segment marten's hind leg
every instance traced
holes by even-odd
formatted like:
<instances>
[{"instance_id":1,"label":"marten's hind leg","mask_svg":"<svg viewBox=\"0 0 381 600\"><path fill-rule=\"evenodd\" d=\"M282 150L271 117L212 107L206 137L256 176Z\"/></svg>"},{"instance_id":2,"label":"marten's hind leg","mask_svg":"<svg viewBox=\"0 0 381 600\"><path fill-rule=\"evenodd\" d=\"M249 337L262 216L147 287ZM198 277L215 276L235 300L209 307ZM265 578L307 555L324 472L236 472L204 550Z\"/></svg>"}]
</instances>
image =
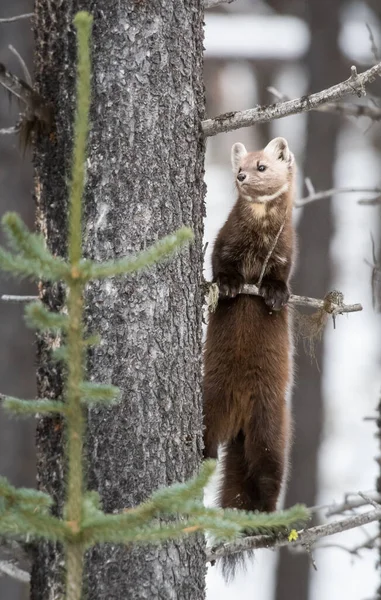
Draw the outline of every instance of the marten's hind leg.
<instances>
[{"instance_id":1,"label":"marten's hind leg","mask_svg":"<svg viewBox=\"0 0 381 600\"><path fill-rule=\"evenodd\" d=\"M259 498L259 489L255 478L248 477L248 466L245 455L245 437L241 430L236 437L225 444L222 456L222 478L219 493L218 504L223 508L234 508L246 510L254 510L258 508Z\"/></svg>"},{"instance_id":2,"label":"marten's hind leg","mask_svg":"<svg viewBox=\"0 0 381 600\"><path fill-rule=\"evenodd\" d=\"M283 434L284 430L282 426L277 432L269 426L258 427L258 421L253 419L254 423L248 423L248 427L245 430L245 456L247 467L247 479L255 481L257 486L258 494L255 499L256 503L256 509L265 512L272 512L276 510L279 496L284 477L285 465L285 442Z\"/></svg>"}]
</instances>

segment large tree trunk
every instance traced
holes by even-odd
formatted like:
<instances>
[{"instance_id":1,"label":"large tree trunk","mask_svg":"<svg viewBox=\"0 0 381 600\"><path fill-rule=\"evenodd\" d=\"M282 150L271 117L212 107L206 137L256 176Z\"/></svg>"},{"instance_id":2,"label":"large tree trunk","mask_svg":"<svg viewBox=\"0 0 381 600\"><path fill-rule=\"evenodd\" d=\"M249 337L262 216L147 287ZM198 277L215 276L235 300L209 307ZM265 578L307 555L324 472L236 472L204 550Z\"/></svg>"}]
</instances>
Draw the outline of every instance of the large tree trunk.
<instances>
[{"instance_id":1,"label":"large tree trunk","mask_svg":"<svg viewBox=\"0 0 381 600\"><path fill-rule=\"evenodd\" d=\"M294 440L291 456L291 477L286 496L286 506L291 506L298 502L311 506L316 504L318 456L323 419L322 380L324 375L322 345L316 341L316 360L312 360L300 342L298 350L295 387L292 400L294 420ZM330 277L330 267L329 250L332 228L330 201L326 200L306 206L298 225L299 249L298 268L293 283L294 292L320 298L329 291ZM309 91L313 92L324 89L345 78L346 72L338 46L340 0L326 0L309 3L308 20L312 34L307 63L309 75ZM318 191L333 187L333 175L336 152L336 143L340 122L337 116L324 113L308 112L306 156L303 172L310 179ZM277 580L276 600L308 599L311 563L307 554L292 554L286 550L280 553Z\"/></svg>"},{"instance_id":2,"label":"large tree trunk","mask_svg":"<svg viewBox=\"0 0 381 600\"><path fill-rule=\"evenodd\" d=\"M69 173L73 108L75 40L71 23L77 9L89 9L94 16L92 133L90 137L85 228L85 254L100 259L119 257L142 249L185 223L195 231L195 242L168 263L133 277L93 284L89 287L87 317L90 329L101 333L102 344L93 350L89 361L90 379L117 384L122 390L122 404L111 409L93 409L88 416L88 487L100 491L105 510L110 512L138 504L159 486L187 479L197 470L201 455L201 292L204 147L199 126L205 108L202 78L203 0L180 2L103 0L75 2L56 0L36 0L36 72L41 91L56 106L56 135L39 141L36 154L38 225L46 234L51 250L64 255L67 196L66 179ZM202 537L147 548L99 547L89 553L87 576L87 596L98 600L172 598L199 600L204 597L205 560ZM38 428L39 484L62 504L62 436L59 423L44 418ZM52 545L40 544L33 575L33 600L53 599L60 586L59 559ZM47 363L46 339L40 351L39 390L43 396L59 391L60 379ZM59 303L59 290L48 290L51 304Z\"/></svg>"}]
</instances>

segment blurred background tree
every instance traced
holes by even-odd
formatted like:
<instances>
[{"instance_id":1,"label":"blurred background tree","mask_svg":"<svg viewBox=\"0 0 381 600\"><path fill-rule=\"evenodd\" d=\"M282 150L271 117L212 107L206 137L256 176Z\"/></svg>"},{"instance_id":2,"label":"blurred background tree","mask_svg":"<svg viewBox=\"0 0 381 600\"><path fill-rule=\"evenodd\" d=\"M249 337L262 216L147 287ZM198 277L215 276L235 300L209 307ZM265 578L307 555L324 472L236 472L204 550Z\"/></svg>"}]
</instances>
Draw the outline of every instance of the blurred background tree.
<instances>
[{"instance_id":1,"label":"blurred background tree","mask_svg":"<svg viewBox=\"0 0 381 600\"><path fill-rule=\"evenodd\" d=\"M0 377L2 392L17 397L32 397L36 396L35 351L35 337L33 332L26 328L23 318L23 307L15 304L2 303L0 309ZM35 207L33 197L33 174L29 150L24 156L18 140L14 135L0 135L0 215L9 210L18 211L28 226L33 227ZM12 484L18 486L34 486L36 479L36 464L34 444L35 423L31 420L23 420L19 422L4 414L0 405L0 473L9 478ZM0 61L8 66L10 70L22 78L23 74L18 61L7 46L10 44L15 47L22 56L31 72L33 68L33 37L29 19L8 23L0 24ZM0 580L0 597L6 600L26 600L29 595L27 587L8 577L2 576ZM16 102L10 103L9 98L2 90L0 94L0 128L13 126L18 117L19 108ZM33 12L33 0L2 0L0 8L0 18ZM0 295L5 293L36 294L36 289L32 284L16 282L8 276L0 272ZM2 233L0 233L0 244L4 242Z\"/></svg>"}]
</instances>

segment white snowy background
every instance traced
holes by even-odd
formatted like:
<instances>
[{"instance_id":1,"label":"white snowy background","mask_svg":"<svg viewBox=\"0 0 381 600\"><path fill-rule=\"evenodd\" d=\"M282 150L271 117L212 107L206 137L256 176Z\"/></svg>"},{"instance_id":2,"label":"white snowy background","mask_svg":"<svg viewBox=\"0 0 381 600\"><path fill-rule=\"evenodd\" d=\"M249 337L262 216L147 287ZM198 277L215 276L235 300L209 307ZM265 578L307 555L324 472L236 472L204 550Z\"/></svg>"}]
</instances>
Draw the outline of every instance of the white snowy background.
<instances>
[{"instance_id":1,"label":"white snowy background","mask_svg":"<svg viewBox=\"0 0 381 600\"><path fill-rule=\"evenodd\" d=\"M370 277L371 270L364 260L371 260L370 231L376 240L380 239L379 209L357 205L360 194L341 194L333 198L334 231L330 251L334 274L330 288L342 290L348 303L361 302L364 311L338 319L336 329L328 326L324 338L324 390L325 422L319 457L319 494L316 503L324 504L342 500L344 493L375 489L378 467L374 459L378 454L374 423L363 418L375 413L380 391L380 317L372 309ZM206 14L206 58L223 57L242 60L242 65L237 61L224 69L222 84L224 111L250 108L245 99L255 94L256 82L244 59L254 60L263 56L302 58L308 49L310 33L304 22L296 18L267 15L244 16L235 12L233 3L227 14ZM364 550L358 559L340 548L329 547L313 552L318 570L312 573L310 600L367 600L374 597L381 576L375 570L377 551ZM255 130L243 130L220 135L208 140L206 172L207 194L207 214L205 226L205 241L209 242L205 265L205 276L210 278L210 256L213 241L236 197L234 182L230 166L230 145L241 140L251 149L255 149ZM335 187L379 187L381 158L371 144L368 120L348 119L340 133L335 168ZM207 600L225 600L235 597L241 600L273 600L277 555L274 551L257 551L253 567L244 574L239 574L231 585L226 585L216 567L209 568L207 580ZM348 9L344 12L340 37L341 50L354 62L370 58L369 36L365 23L370 23L376 35L380 33L370 11L361 3L348 3ZM272 122L272 136L281 135L286 137L297 158L301 156L306 119L301 115ZM301 68L290 68L280 73L276 87L291 97L303 95L306 83ZM351 548L365 541L366 535L361 528L325 539L321 544L338 544ZM375 524L367 526L366 531L372 536L377 529ZM212 502L213 492L211 487L206 494L207 501ZM299 260L303 260L303 247L299 247ZM300 180L299 196L303 193ZM304 290L293 290L302 294Z\"/></svg>"}]
</instances>

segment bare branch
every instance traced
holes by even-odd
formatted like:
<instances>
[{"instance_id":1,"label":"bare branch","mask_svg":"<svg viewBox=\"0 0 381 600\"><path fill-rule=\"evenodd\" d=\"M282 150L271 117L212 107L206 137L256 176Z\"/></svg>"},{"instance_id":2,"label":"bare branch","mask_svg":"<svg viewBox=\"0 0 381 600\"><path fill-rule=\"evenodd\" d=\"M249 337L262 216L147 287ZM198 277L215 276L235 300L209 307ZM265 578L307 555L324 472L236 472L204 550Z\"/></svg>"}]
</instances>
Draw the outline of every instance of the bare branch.
<instances>
[{"instance_id":1,"label":"bare branch","mask_svg":"<svg viewBox=\"0 0 381 600\"><path fill-rule=\"evenodd\" d=\"M381 507L376 510L371 511L330 523L309 528L298 531L298 540L290 542L287 535L280 537L276 537L263 535L246 537L233 542L220 545L211 548L206 557L207 562L211 562L216 560L221 557L249 550L261 548L277 548L285 546L294 547L299 545L309 548L319 539L368 524L381 519Z\"/></svg>"},{"instance_id":2,"label":"bare branch","mask_svg":"<svg viewBox=\"0 0 381 600\"><path fill-rule=\"evenodd\" d=\"M323 105L316 110L323 112L338 113L342 115L355 117L357 118L365 116L373 121L381 121L381 108L377 107L371 107L366 105L358 104L354 104L346 102L338 102L336 103L330 103Z\"/></svg>"},{"instance_id":3,"label":"bare branch","mask_svg":"<svg viewBox=\"0 0 381 600\"><path fill-rule=\"evenodd\" d=\"M370 504L376 509L380 508L381 507L380 502L373 499L373 498L366 494L362 492L358 492L358 495L364 500Z\"/></svg>"},{"instance_id":4,"label":"bare branch","mask_svg":"<svg viewBox=\"0 0 381 600\"><path fill-rule=\"evenodd\" d=\"M331 102L319 106L313 110L321 112L338 113L347 116L352 116L357 118L363 116L370 118L373 121L377 121L381 120L381 109L376 105L372 107L365 105L359 105L347 102ZM268 87L267 90L279 100L284 102L290 100L290 98L273 87Z\"/></svg>"},{"instance_id":5,"label":"bare branch","mask_svg":"<svg viewBox=\"0 0 381 600\"><path fill-rule=\"evenodd\" d=\"M381 194L381 188L333 188L331 189L314 193L294 202L294 207L299 208L316 201L332 197L333 195L347 193L370 193ZM363 200L357 201L360 203L370 203L375 201L377 199L373 199L368 201Z\"/></svg>"},{"instance_id":6,"label":"bare branch","mask_svg":"<svg viewBox=\"0 0 381 600\"><path fill-rule=\"evenodd\" d=\"M327 294L323 300L291 294L287 304L297 306L303 306L317 309L331 316L335 327L335 318L340 314L363 311L362 304L344 305L344 297L342 293L334 290ZM209 312L214 312L218 304L219 296L219 289L217 283L205 282L206 304ZM259 296L261 295L257 286L250 284L244 284L238 293Z\"/></svg>"},{"instance_id":7,"label":"bare branch","mask_svg":"<svg viewBox=\"0 0 381 600\"><path fill-rule=\"evenodd\" d=\"M303 306L325 310L329 314L334 315L353 312L358 312L362 310L362 304L345 305L342 301L342 295L337 299L337 292L329 292L326 296L324 300L316 299L308 297L295 295L291 294L288 303L290 305ZM251 295L260 295L257 286L245 284L240 293Z\"/></svg>"},{"instance_id":8,"label":"bare branch","mask_svg":"<svg viewBox=\"0 0 381 600\"><path fill-rule=\"evenodd\" d=\"M371 45L371 50L376 62L380 60L380 58L378 48L376 44L372 30L368 23L366 23L366 26L369 34L369 38Z\"/></svg>"},{"instance_id":9,"label":"bare branch","mask_svg":"<svg viewBox=\"0 0 381 600\"><path fill-rule=\"evenodd\" d=\"M220 133L230 131L260 123L316 109L319 106L336 100L350 94L355 94L360 97L365 95L365 85L371 82L381 74L381 62L358 75L355 67L351 67L351 75L348 79L325 90L299 98L263 107L259 106L255 108L240 112L232 112L221 115L213 119L209 119L202 122L202 128L205 136L211 136Z\"/></svg>"},{"instance_id":10,"label":"bare branch","mask_svg":"<svg viewBox=\"0 0 381 600\"><path fill-rule=\"evenodd\" d=\"M11 562L5 561L0 561L0 575L3 574L7 575L23 583L30 583L30 574L27 572L22 570Z\"/></svg>"},{"instance_id":11,"label":"bare branch","mask_svg":"<svg viewBox=\"0 0 381 600\"><path fill-rule=\"evenodd\" d=\"M9 50L15 55L18 60L20 64L25 78L28 85L32 87L32 79L29 71L25 62L19 53L16 48L15 49L12 45L8 45Z\"/></svg>"},{"instance_id":12,"label":"bare branch","mask_svg":"<svg viewBox=\"0 0 381 600\"><path fill-rule=\"evenodd\" d=\"M381 502L381 495L374 491L367 493L365 498L365 494L357 493L359 494L346 494L342 503L336 503L331 505L327 505L319 507L316 507L316 510L320 510L328 509L325 513L326 517L330 517L335 515L339 515L345 512L367 505L372 501ZM352 500L349 498L353 496ZM310 509L314 512L316 511L312 509Z\"/></svg>"},{"instance_id":13,"label":"bare branch","mask_svg":"<svg viewBox=\"0 0 381 600\"><path fill-rule=\"evenodd\" d=\"M379 537L377 534L376 536L370 537L364 542L352 548L339 544L320 544L315 546L314 550L318 550L328 548L336 548L348 552L350 555L360 557L360 550L365 549L373 549L376 547L376 543ZM292 550L298 550L296 548Z\"/></svg>"},{"instance_id":14,"label":"bare branch","mask_svg":"<svg viewBox=\"0 0 381 600\"><path fill-rule=\"evenodd\" d=\"M27 296L7 295L2 295L0 298L1 301L13 303L25 303L35 301L39 299L39 297L37 296Z\"/></svg>"},{"instance_id":15,"label":"bare branch","mask_svg":"<svg viewBox=\"0 0 381 600\"><path fill-rule=\"evenodd\" d=\"M0 135L6 135L15 134L19 133L20 129L18 125L8 128L4 128L0 129Z\"/></svg>"},{"instance_id":16,"label":"bare branch","mask_svg":"<svg viewBox=\"0 0 381 600\"><path fill-rule=\"evenodd\" d=\"M204 0L204 8L207 9L213 8L222 4L229 4L233 2L235 0Z\"/></svg>"},{"instance_id":17,"label":"bare branch","mask_svg":"<svg viewBox=\"0 0 381 600\"><path fill-rule=\"evenodd\" d=\"M308 177L305 178L305 183L308 193L310 196L315 194L315 189L310 178Z\"/></svg>"},{"instance_id":18,"label":"bare branch","mask_svg":"<svg viewBox=\"0 0 381 600\"><path fill-rule=\"evenodd\" d=\"M366 199L359 199L357 203L361 205L374 206L381 204L381 195L380 195L376 197L368 200Z\"/></svg>"},{"instance_id":19,"label":"bare branch","mask_svg":"<svg viewBox=\"0 0 381 600\"><path fill-rule=\"evenodd\" d=\"M35 117L42 122L50 125L52 120L52 115L51 108L47 105L45 101L31 86L8 71L2 63L0 63L0 84L4 87L26 105L29 115Z\"/></svg>"},{"instance_id":20,"label":"bare branch","mask_svg":"<svg viewBox=\"0 0 381 600\"><path fill-rule=\"evenodd\" d=\"M26 19L34 17L34 13L25 13L27 14L23 14L12 17L0 18L0 24L5 23L14 22L19 20Z\"/></svg>"}]
</instances>

